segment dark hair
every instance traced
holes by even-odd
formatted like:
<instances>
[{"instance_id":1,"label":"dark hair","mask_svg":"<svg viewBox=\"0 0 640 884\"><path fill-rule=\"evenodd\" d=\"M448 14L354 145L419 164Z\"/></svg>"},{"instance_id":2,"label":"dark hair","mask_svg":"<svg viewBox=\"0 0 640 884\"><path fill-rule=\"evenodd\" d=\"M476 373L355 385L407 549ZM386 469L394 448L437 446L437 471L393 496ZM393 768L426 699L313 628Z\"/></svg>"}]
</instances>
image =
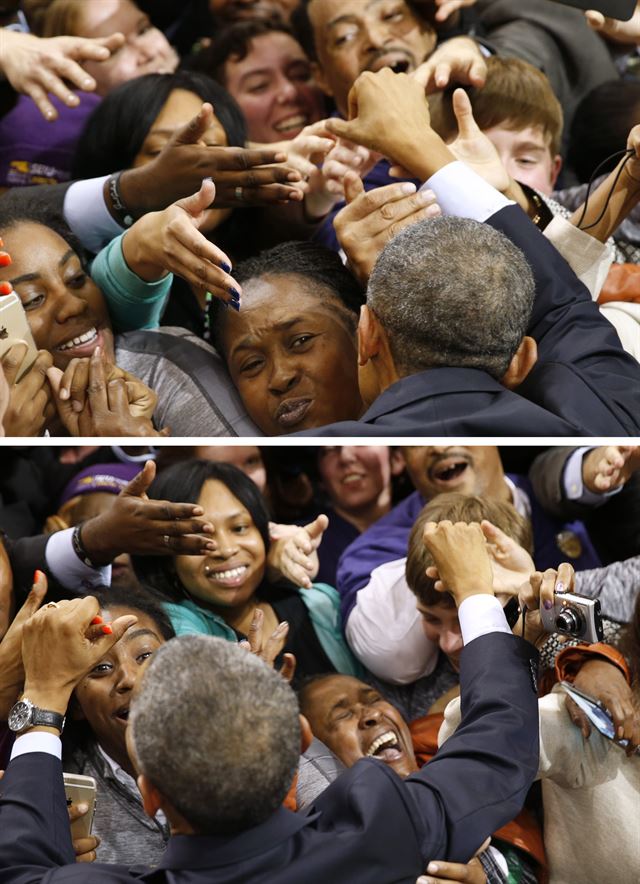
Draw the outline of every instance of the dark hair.
<instances>
[{"instance_id":1,"label":"dark hair","mask_svg":"<svg viewBox=\"0 0 640 884\"><path fill-rule=\"evenodd\" d=\"M162 606L162 600L150 590L133 585L116 585L100 587L92 590L86 594L96 597L101 609L116 607L130 608L148 616L157 626L161 637L166 641L176 636L169 617Z\"/></svg>"},{"instance_id":2,"label":"dark hair","mask_svg":"<svg viewBox=\"0 0 640 884\"><path fill-rule=\"evenodd\" d=\"M518 513L512 504L502 501L454 492L436 495L422 510L415 521L409 537L405 573L407 584L421 604L429 606L440 604L455 608L455 603L451 595L436 591L434 580L426 576L426 569L434 564L433 558L422 541L426 523L447 520L454 522L478 523L485 519L489 521L531 554L533 550L532 532L530 523Z\"/></svg>"},{"instance_id":3,"label":"dark hair","mask_svg":"<svg viewBox=\"0 0 640 884\"><path fill-rule=\"evenodd\" d=\"M625 149L629 132L636 123L640 109L640 83L636 80L624 80L620 79L600 85L587 94L578 106L571 124L567 160L581 182L588 182L598 165L615 152ZM614 169L621 157L617 157L602 167L599 174L604 174Z\"/></svg>"},{"instance_id":4,"label":"dark hair","mask_svg":"<svg viewBox=\"0 0 640 884\"><path fill-rule=\"evenodd\" d=\"M173 74L150 74L136 78L121 85L108 94L89 117L76 147L72 168L72 178L91 178L130 168L157 116L173 91L179 88L191 92L213 105L216 116L226 133L229 146L245 146L246 128L243 115L234 100L219 83L204 74L192 71L179 71Z\"/></svg>"},{"instance_id":5,"label":"dark hair","mask_svg":"<svg viewBox=\"0 0 640 884\"><path fill-rule=\"evenodd\" d=\"M300 0L299 4L293 11L291 18L291 23L295 37L303 48L309 58L314 61L317 61L317 54L316 50L314 32L308 12L308 8L311 0Z\"/></svg>"},{"instance_id":6,"label":"dark hair","mask_svg":"<svg viewBox=\"0 0 640 884\"><path fill-rule=\"evenodd\" d=\"M210 45L198 52L188 63L190 69L201 72L213 78L224 86L226 85L225 66L228 60L241 61L250 53L252 40L266 34L282 32L296 39L291 29L282 22L266 20L254 20L252 21L238 21L227 26L217 32Z\"/></svg>"},{"instance_id":7,"label":"dark hair","mask_svg":"<svg viewBox=\"0 0 640 884\"><path fill-rule=\"evenodd\" d=\"M78 256L85 271L88 267L88 254L76 236L71 230L61 214L52 209L47 204L42 202L42 195L38 188L28 188L27 190L36 192L31 194L22 192L23 188L17 188L2 197L2 210L0 214L0 231L6 231L19 225L28 223L41 225L51 230L62 238Z\"/></svg>"},{"instance_id":8,"label":"dark hair","mask_svg":"<svg viewBox=\"0 0 640 884\"><path fill-rule=\"evenodd\" d=\"M174 502L197 503L206 480L217 480L224 484L248 511L263 540L266 555L270 545L268 513L262 495L254 482L235 466L227 463L193 459L174 464L162 472L153 482L148 493L150 498ZM185 597L186 591L177 578L172 557L165 556L138 556L132 557L134 569L138 577L143 584L169 600L180 601Z\"/></svg>"},{"instance_id":9,"label":"dark hair","mask_svg":"<svg viewBox=\"0 0 640 884\"><path fill-rule=\"evenodd\" d=\"M234 269L233 276L241 285L251 279L284 274L290 274L302 277L309 287L309 293L325 301L329 298L336 304L337 313L352 335L357 326L359 308L365 301L364 293L354 276L344 265L336 252L309 241L290 241L278 245L240 263ZM224 356L221 343L225 312L224 304L215 298L210 305L210 317L214 343L220 354Z\"/></svg>"}]
</instances>

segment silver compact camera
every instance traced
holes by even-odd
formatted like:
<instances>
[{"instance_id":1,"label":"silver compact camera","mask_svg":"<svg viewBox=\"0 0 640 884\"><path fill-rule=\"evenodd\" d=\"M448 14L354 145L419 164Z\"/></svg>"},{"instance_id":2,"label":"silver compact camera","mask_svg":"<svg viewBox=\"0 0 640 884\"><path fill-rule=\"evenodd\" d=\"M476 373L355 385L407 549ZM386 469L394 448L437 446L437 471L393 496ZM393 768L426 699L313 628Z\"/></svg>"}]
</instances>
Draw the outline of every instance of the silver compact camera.
<instances>
[{"instance_id":1,"label":"silver compact camera","mask_svg":"<svg viewBox=\"0 0 640 884\"><path fill-rule=\"evenodd\" d=\"M568 592L554 594L554 606L548 610L540 608L541 623L545 631L549 633L557 633L568 636L587 643L595 643L603 640L603 627L599 600L591 599Z\"/></svg>"}]
</instances>

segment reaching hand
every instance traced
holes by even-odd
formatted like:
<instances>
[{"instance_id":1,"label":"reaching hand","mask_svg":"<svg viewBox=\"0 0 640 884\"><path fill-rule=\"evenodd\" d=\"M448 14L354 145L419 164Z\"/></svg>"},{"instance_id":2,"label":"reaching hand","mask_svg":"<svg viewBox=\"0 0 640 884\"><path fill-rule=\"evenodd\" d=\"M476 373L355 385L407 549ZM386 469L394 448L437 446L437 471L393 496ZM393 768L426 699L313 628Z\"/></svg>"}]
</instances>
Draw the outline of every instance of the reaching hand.
<instances>
[{"instance_id":1,"label":"reaching hand","mask_svg":"<svg viewBox=\"0 0 640 884\"><path fill-rule=\"evenodd\" d=\"M473 116L471 102L467 93L462 89L456 89L452 97L453 108L458 126L458 136L448 147L455 157L466 164L500 192L504 192L510 187L511 177L504 167L496 148L490 140L479 128Z\"/></svg>"},{"instance_id":2,"label":"reaching hand","mask_svg":"<svg viewBox=\"0 0 640 884\"><path fill-rule=\"evenodd\" d=\"M21 649L22 639L22 631L25 624L41 605L47 591L47 581L45 576L41 571L36 571L32 588L24 603L11 623L0 644L0 718L5 719L18 696L24 681L24 672Z\"/></svg>"},{"instance_id":3,"label":"reaching hand","mask_svg":"<svg viewBox=\"0 0 640 884\"><path fill-rule=\"evenodd\" d=\"M191 121L176 132L153 161L139 168L125 171L120 182L124 201L132 209L141 214L146 211L162 209L198 190L205 178L212 178L216 186L214 206L235 208L257 205L278 204L301 200L303 196L296 185L301 179L300 172L284 164L287 155L277 150L208 146L201 140L213 121L213 107L206 102L199 113Z\"/></svg>"},{"instance_id":4,"label":"reaching hand","mask_svg":"<svg viewBox=\"0 0 640 884\"><path fill-rule=\"evenodd\" d=\"M606 493L625 484L633 474L640 469L640 446L602 446L589 452L583 457L582 470L582 477L584 486L593 493Z\"/></svg>"},{"instance_id":5,"label":"reaching hand","mask_svg":"<svg viewBox=\"0 0 640 884\"><path fill-rule=\"evenodd\" d=\"M52 356L48 351L40 350L36 359L27 372L17 381L17 377L27 353L27 344L17 341L2 357L2 368L9 390L9 402L4 417L3 423L6 436L39 436L55 415L54 401L47 378L47 372L53 364Z\"/></svg>"},{"instance_id":6,"label":"reaching hand","mask_svg":"<svg viewBox=\"0 0 640 884\"><path fill-rule=\"evenodd\" d=\"M209 215L209 206L213 203L216 190L214 183L206 178L197 193L176 202L161 212L147 213L128 230L122 240L123 255L130 269L146 281L155 281L170 271L188 282L204 302L206 291L210 292L225 303L230 305L236 296L239 301L240 287L230 274L231 262L228 256L207 239L201 232Z\"/></svg>"},{"instance_id":7,"label":"reaching hand","mask_svg":"<svg viewBox=\"0 0 640 884\"><path fill-rule=\"evenodd\" d=\"M48 371L48 375L54 391L59 401L71 404L71 409L78 414L84 410L88 393L91 362L90 358L73 358L63 372L55 368ZM131 416L135 418L141 418L151 421L157 402L157 395L138 378L123 370L113 363L103 363L107 383L119 379L124 379Z\"/></svg>"},{"instance_id":8,"label":"reaching hand","mask_svg":"<svg viewBox=\"0 0 640 884\"><path fill-rule=\"evenodd\" d=\"M269 567L279 575L304 588L310 588L319 568L317 551L328 524L328 518L324 515L319 515L313 522L303 527L296 526L272 525L270 529L272 543L269 552Z\"/></svg>"},{"instance_id":9,"label":"reaching hand","mask_svg":"<svg viewBox=\"0 0 640 884\"><path fill-rule=\"evenodd\" d=\"M481 527L487 542L487 548L491 557L492 564L493 586L496 595L501 594L517 596L523 583L527 582L536 569L532 559L528 552L515 541L487 520L482 520Z\"/></svg>"},{"instance_id":10,"label":"reaching hand","mask_svg":"<svg viewBox=\"0 0 640 884\"><path fill-rule=\"evenodd\" d=\"M608 17L597 11L591 10L586 11L585 15L588 25L604 37L616 43L631 44L640 43L640 2L639 2L630 20L625 22Z\"/></svg>"},{"instance_id":11,"label":"reaching hand","mask_svg":"<svg viewBox=\"0 0 640 884\"><path fill-rule=\"evenodd\" d=\"M124 615L109 623L104 623L99 615L99 604L93 596L67 600L40 608L24 625L22 635L22 655L25 672L25 695L38 705L41 700L52 703L43 707L64 713L71 693L80 680L105 656L111 648L138 619L133 615Z\"/></svg>"},{"instance_id":12,"label":"reaching hand","mask_svg":"<svg viewBox=\"0 0 640 884\"><path fill-rule=\"evenodd\" d=\"M360 178L364 178L366 175L381 158L379 154L373 153L366 148L339 137L332 149L327 155L322 167L322 173L325 180L327 190L337 196L343 197L345 195L344 182L345 176L351 172L355 172Z\"/></svg>"},{"instance_id":13,"label":"reaching hand","mask_svg":"<svg viewBox=\"0 0 640 884\"><path fill-rule=\"evenodd\" d=\"M620 740L625 739L629 741L626 750L628 755L632 755L640 744L640 715L634 701L634 693L621 670L615 665L603 659L594 659L586 661L581 667L573 682L576 688L602 703L613 719L616 730L616 738ZM585 739L589 738L591 731L591 725L588 719L568 694L566 700L567 710L573 722L581 731Z\"/></svg>"},{"instance_id":14,"label":"reaching hand","mask_svg":"<svg viewBox=\"0 0 640 884\"><path fill-rule=\"evenodd\" d=\"M178 503L149 499L147 492L155 477L156 469L154 461L148 461L140 473L133 478L105 512L86 521L82 526L82 543L90 558L97 565L107 564L122 553L149 555L204 555L216 548L212 539L213 525L201 517L205 514L201 506L189 503Z\"/></svg>"},{"instance_id":15,"label":"reaching hand","mask_svg":"<svg viewBox=\"0 0 640 884\"><path fill-rule=\"evenodd\" d=\"M281 622L273 633L268 638L264 638L264 613L258 606L254 612L247 640L239 641L240 646L262 659L269 667L273 668L276 659L286 644L289 628L289 624L285 621ZM290 683L295 675L296 661L294 654L288 653L283 656L283 662L280 673L285 680Z\"/></svg>"},{"instance_id":16,"label":"reaching hand","mask_svg":"<svg viewBox=\"0 0 640 884\"><path fill-rule=\"evenodd\" d=\"M411 75L422 87L428 93L444 89L451 83L456 83L481 87L485 84L487 73L487 67L486 62L476 42L468 37L462 36L450 39L440 45L425 62L420 65Z\"/></svg>"},{"instance_id":17,"label":"reaching hand","mask_svg":"<svg viewBox=\"0 0 640 884\"><path fill-rule=\"evenodd\" d=\"M406 227L441 214L432 191L416 191L415 185L409 182L388 185L365 192L360 176L351 170L344 176L344 187L347 204L334 218L334 226L338 240L346 255L349 266L362 284L366 285L375 264L384 246Z\"/></svg>"},{"instance_id":18,"label":"reaching hand","mask_svg":"<svg viewBox=\"0 0 640 884\"><path fill-rule=\"evenodd\" d=\"M97 82L82 68L82 61L105 61L124 44L124 36L119 33L99 39L65 36L42 39L32 35L3 29L0 42L0 68L14 89L31 97L46 120L54 121L59 114L46 95L53 94L69 107L75 107L80 103L78 98L68 87L66 82L83 91L94 91Z\"/></svg>"},{"instance_id":19,"label":"reaching hand","mask_svg":"<svg viewBox=\"0 0 640 884\"><path fill-rule=\"evenodd\" d=\"M442 591L448 591L454 598L458 607L467 597L478 594L493 595L491 564L484 535L479 524L458 522L454 524L447 519L437 523L431 522L425 526L423 538L424 543L434 559L435 567L427 569L427 575L437 577L441 583Z\"/></svg>"}]
</instances>

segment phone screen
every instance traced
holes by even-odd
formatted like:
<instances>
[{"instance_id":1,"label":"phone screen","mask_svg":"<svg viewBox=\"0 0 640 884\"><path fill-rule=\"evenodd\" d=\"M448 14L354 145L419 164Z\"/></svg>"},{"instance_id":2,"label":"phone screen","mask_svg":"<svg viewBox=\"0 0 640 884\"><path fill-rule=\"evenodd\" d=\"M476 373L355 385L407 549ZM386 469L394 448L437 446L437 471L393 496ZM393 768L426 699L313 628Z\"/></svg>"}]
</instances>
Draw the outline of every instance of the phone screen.
<instances>
[{"instance_id":1,"label":"phone screen","mask_svg":"<svg viewBox=\"0 0 640 884\"><path fill-rule=\"evenodd\" d=\"M617 19L621 21L628 21L632 16L636 6L636 0L554 0L557 2L569 6L584 10L593 10L601 12L605 16Z\"/></svg>"}]
</instances>

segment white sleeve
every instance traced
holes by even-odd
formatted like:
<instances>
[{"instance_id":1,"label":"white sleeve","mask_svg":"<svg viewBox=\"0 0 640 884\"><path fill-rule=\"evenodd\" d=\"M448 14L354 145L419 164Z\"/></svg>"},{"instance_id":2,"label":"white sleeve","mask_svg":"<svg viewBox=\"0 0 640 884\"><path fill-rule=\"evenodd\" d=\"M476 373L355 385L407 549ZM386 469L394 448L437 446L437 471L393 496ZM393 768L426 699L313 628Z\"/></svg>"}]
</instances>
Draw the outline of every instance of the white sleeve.
<instances>
[{"instance_id":1,"label":"white sleeve","mask_svg":"<svg viewBox=\"0 0 640 884\"><path fill-rule=\"evenodd\" d=\"M96 254L114 238L124 232L125 228L121 227L110 214L105 203L103 192L104 183L109 176L73 182L66 192L63 207L63 215L70 228L87 250Z\"/></svg>"},{"instance_id":2,"label":"white sleeve","mask_svg":"<svg viewBox=\"0 0 640 884\"><path fill-rule=\"evenodd\" d=\"M502 632L511 634L502 606L494 596L486 594L478 594L466 598L459 607L458 616L464 645L468 644L477 637L493 632Z\"/></svg>"},{"instance_id":3,"label":"white sleeve","mask_svg":"<svg viewBox=\"0 0 640 884\"><path fill-rule=\"evenodd\" d=\"M382 564L373 570L369 583L357 593L356 603L349 616L345 630L347 640L355 656L375 675L392 684L409 684L433 671L438 655L438 647L426 638L421 625L421 618L416 606L416 599L406 583L405 574L406 558Z\"/></svg>"},{"instance_id":4,"label":"white sleeve","mask_svg":"<svg viewBox=\"0 0 640 884\"><path fill-rule=\"evenodd\" d=\"M104 566L99 568L92 568L80 560L73 549L72 541L73 527L53 533L47 543L45 550L45 556L48 568L59 583L67 589L73 590L84 589L91 589L101 586L109 586L111 582L111 565Z\"/></svg>"},{"instance_id":5,"label":"white sleeve","mask_svg":"<svg viewBox=\"0 0 640 884\"><path fill-rule=\"evenodd\" d=\"M508 199L469 167L458 160L446 165L428 179L421 189L433 190L443 214L484 222L501 209L515 203Z\"/></svg>"},{"instance_id":6,"label":"white sleeve","mask_svg":"<svg viewBox=\"0 0 640 884\"><path fill-rule=\"evenodd\" d=\"M614 258L613 249L607 244L603 244L584 231L577 228L567 219L556 215L544 230L544 235L555 247L565 259L574 272L589 291L593 300L597 300Z\"/></svg>"},{"instance_id":7,"label":"white sleeve","mask_svg":"<svg viewBox=\"0 0 640 884\"><path fill-rule=\"evenodd\" d=\"M36 731L34 732L28 732L16 738L12 750L10 758L11 760L22 755L37 752L41 752L49 754L61 759L62 755L61 741L59 736L45 732Z\"/></svg>"}]
</instances>

